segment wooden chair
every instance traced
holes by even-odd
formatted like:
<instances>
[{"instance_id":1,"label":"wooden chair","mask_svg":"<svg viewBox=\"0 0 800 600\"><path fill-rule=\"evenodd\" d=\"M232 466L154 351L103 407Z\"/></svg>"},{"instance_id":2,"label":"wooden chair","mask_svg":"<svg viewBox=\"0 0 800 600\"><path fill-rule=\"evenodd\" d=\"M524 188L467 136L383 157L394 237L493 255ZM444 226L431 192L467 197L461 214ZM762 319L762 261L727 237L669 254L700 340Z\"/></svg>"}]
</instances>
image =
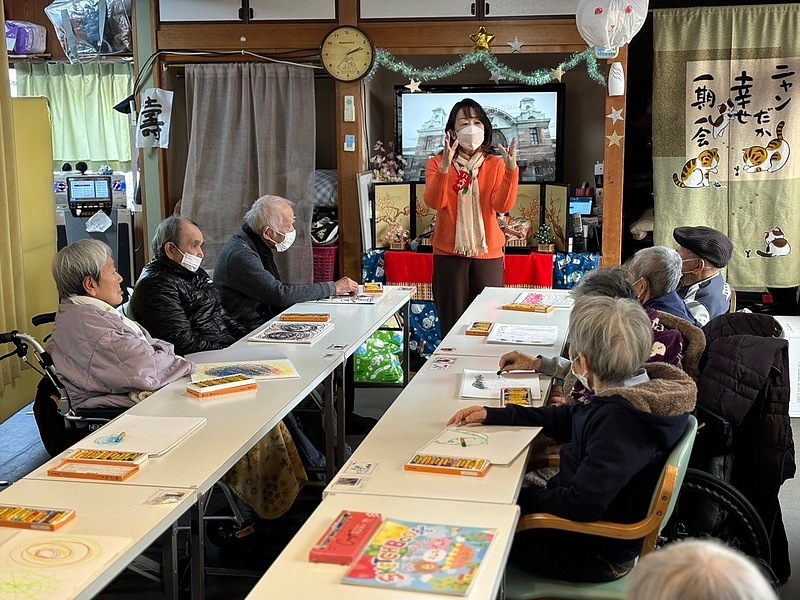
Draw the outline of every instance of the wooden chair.
<instances>
[{"instance_id":1,"label":"wooden chair","mask_svg":"<svg viewBox=\"0 0 800 600\"><path fill-rule=\"evenodd\" d=\"M668 457L651 502L647 516L638 523L622 524L601 521L587 523L571 521L549 514L531 514L522 516L516 531L539 528L562 530L620 539L642 539L642 549L640 555L644 555L654 550L659 533L673 511L679 490L686 472L697 429L697 420L690 414L685 432ZM628 584L629 575L615 581L602 583L578 583L555 580L531 574L509 563L506 570L505 600L559 599L574 600L624 600Z\"/></svg>"}]
</instances>

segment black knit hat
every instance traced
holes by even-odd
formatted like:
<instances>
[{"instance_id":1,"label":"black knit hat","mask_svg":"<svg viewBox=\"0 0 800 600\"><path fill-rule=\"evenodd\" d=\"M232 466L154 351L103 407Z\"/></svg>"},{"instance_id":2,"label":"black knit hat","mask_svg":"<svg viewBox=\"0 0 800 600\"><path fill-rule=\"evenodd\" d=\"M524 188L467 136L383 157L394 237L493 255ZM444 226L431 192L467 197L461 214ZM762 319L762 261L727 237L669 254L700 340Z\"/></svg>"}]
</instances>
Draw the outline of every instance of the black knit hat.
<instances>
[{"instance_id":1,"label":"black knit hat","mask_svg":"<svg viewBox=\"0 0 800 600\"><path fill-rule=\"evenodd\" d=\"M726 235L715 229L703 226L689 227L690 226L676 227L673 231L673 237L678 244L718 268L724 268L732 256L733 244Z\"/></svg>"}]
</instances>

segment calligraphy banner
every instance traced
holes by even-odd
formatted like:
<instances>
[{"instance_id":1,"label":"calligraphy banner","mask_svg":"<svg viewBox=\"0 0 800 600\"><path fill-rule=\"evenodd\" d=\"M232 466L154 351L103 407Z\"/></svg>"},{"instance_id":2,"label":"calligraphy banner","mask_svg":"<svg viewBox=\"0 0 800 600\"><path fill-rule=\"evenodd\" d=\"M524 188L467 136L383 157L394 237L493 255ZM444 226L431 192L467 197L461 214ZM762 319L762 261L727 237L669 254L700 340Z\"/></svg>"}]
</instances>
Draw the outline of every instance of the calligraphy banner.
<instances>
[{"instance_id":1,"label":"calligraphy banner","mask_svg":"<svg viewBox=\"0 0 800 600\"><path fill-rule=\"evenodd\" d=\"M169 136L173 95L172 91L156 88L149 88L142 91L140 111L137 123L136 138L136 148L148 148L152 147L165 148L169 147Z\"/></svg>"},{"instance_id":2,"label":"calligraphy banner","mask_svg":"<svg viewBox=\"0 0 800 600\"><path fill-rule=\"evenodd\" d=\"M800 284L800 135L800 89L800 40L795 33L800 22L800 5L781 5L669 10L654 11L653 162L654 173L655 243L674 247L672 228L684 225L707 225L728 234L734 245L734 253L727 270L727 279L734 287L790 287Z\"/></svg>"}]
</instances>

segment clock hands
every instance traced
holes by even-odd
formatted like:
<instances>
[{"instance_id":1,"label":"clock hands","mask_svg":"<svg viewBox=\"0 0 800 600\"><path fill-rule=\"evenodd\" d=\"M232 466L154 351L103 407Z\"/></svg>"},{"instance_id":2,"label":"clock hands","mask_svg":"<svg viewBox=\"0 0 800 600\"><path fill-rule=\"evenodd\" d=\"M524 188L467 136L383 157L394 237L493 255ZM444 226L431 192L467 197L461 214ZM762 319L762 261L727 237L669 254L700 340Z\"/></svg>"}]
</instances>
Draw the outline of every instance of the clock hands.
<instances>
[{"instance_id":1,"label":"clock hands","mask_svg":"<svg viewBox=\"0 0 800 600\"><path fill-rule=\"evenodd\" d=\"M345 56L347 56L356 52L363 50L363 46L359 46L359 47L353 49L348 52L347 52Z\"/></svg>"}]
</instances>

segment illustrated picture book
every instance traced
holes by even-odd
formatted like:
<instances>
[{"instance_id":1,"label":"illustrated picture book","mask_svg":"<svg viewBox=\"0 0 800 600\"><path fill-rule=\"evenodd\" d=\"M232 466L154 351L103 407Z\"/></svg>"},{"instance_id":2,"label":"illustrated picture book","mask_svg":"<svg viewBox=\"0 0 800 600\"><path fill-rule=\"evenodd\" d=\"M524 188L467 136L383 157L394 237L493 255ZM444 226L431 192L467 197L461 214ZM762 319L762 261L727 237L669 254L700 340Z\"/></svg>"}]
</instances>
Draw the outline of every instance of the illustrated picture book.
<instances>
[{"instance_id":1,"label":"illustrated picture book","mask_svg":"<svg viewBox=\"0 0 800 600\"><path fill-rule=\"evenodd\" d=\"M488 335L486 339L487 343L519 344L526 345L554 345L558 332L558 326L545 326L514 324L503 324L497 323Z\"/></svg>"},{"instance_id":2,"label":"illustrated picture book","mask_svg":"<svg viewBox=\"0 0 800 600\"><path fill-rule=\"evenodd\" d=\"M387 519L342 579L342 583L374 587L436 593L463 597L468 593L490 546L497 533L495 529L420 523Z\"/></svg>"},{"instance_id":3,"label":"illustrated picture book","mask_svg":"<svg viewBox=\"0 0 800 600\"><path fill-rule=\"evenodd\" d=\"M308 344L312 343L330 331L334 325L332 322L297 322L277 321L269 324L265 328L247 339L250 341L261 342L294 343L301 343Z\"/></svg>"},{"instance_id":4,"label":"illustrated picture book","mask_svg":"<svg viewBox=\"0 0 800 600\"><path fill-rule=\"evenodd\" d=\"M233 362L226 362L203 364L196 364L196 370L192 375L192 381L231 376L238 374L257 380L263 380L289 378L299 378L300 374L295 369L290 359L271 359L273 360Z\"/></svg>"},{"instance_id":5,"label":"illustrated picture book","mask_svg":"<svg viewBox=\"0 0 800 600\"><path fill-rule=\"evenodd\" d=\"M574 301L568 290L546 290L538 291L524 292L518 295L511 304L528 305L543 305L555 308L570 308Z\"/></svg>"},{"instance_id":6,"label":"illustrated picture book","mask_svg":"<svg viewBox=\"0 0 800 600\"><path fill-rule=\"evenodd\" d=\"M473 398L501 400L501 390L505 388L529 388L531 392L531 399L538 401L541 397L541 393L538 373L526 372L514 372L498 375L496 371L484 371L464 369L460 394L461 398Z\"/></svg>"}]
</instances>

